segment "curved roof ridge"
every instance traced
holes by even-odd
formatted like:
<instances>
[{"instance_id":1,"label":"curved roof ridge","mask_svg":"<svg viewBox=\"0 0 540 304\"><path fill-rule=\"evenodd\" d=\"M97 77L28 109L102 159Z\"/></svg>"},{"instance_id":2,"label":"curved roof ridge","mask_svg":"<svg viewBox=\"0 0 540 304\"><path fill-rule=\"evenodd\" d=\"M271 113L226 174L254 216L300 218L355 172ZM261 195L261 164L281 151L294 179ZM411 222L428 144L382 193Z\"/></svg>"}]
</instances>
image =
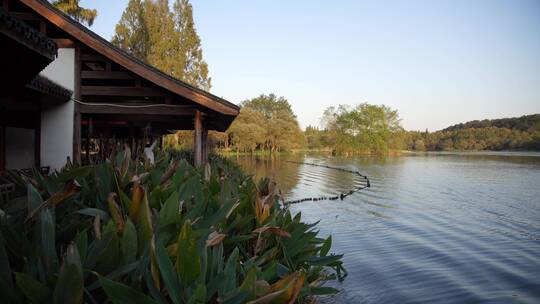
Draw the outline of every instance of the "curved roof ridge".
<instances>
[{"instance_id":1,"label":"curved roof ridge","mask_svg":"<svg viewBox=\"0 0 540 304\"><path fill-rule=\"evenodd\" d=\"M99 53L123 66L134 73L161 87L193 101L198 104L224 114L229 115L238 115L240 107L224 99L171 76L167 74L155 67L139 59L113 44L65 14L53 6L47 0L21 0L21 1L47 20L59 27L77 39L82 43L87 45ZM108 54L107 50L114 52L123 58L115 58L112 54ZM128 60L136 65L132 66L123 63L121 59ZM160 83L154 76L161 78L171 83ZM154 75L145 75L138 67L148 71ZM88 37L77 36L75 30ZM219 104L214 106L207 101ZM99 45L94 45L88 42L95 42ZM83 41L87 38L94 41ZM61 19L56 21L55 16ZM50 11L53 15L46 13ZM101 50L100 46L106 48Z\"/></svg>"}]
</instances>

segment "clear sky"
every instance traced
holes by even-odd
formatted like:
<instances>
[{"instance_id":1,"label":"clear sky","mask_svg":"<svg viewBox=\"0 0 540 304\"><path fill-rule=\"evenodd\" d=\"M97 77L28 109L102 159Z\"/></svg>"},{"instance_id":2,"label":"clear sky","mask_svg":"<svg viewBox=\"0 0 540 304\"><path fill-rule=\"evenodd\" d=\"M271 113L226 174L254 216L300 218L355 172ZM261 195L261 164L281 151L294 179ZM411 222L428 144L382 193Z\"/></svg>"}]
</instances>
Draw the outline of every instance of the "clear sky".
<instances>
[{"instance_id":1,"label":"clear sky","mask_svg":"<svg viewBox=\"0 0 540 304\"><path fill-rule=\"evenodd\" d=\"M235 103L265 93L273 93L288 98L302 126L317 125L324 109L332 105L345 104L354 105L363 102L388 105L398 110L405 128L411 130L437 130L452 124L476 119L510 117L540 112L540 0L411 1L327 1L192 0L196 27L203 43L204 58L208 62L213 86L211 92ZM83 6L96 8L99 15L91 29L108 39L113 35L115 26L127 4L128 0L81 0Z\"/></svg>"}]
</instances>

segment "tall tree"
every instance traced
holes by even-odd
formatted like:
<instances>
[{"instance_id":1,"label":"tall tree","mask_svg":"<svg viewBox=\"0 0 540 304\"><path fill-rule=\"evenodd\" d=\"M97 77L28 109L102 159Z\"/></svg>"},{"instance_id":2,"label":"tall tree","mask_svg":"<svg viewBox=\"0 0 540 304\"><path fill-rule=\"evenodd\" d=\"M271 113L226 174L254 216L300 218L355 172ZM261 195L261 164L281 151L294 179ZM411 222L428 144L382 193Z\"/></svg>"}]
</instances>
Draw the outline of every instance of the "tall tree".
<instances>
[{"instance_id":1,"label":"tall tree","mask_svg":"<svg viewBox=\"0 0 540 304\"><path fill-rule=\"evenodd\" d=\"M176 0L173 7L176 30L178 33L179 54L178 59L184 59L184 66L182 79L194 86L209 91L211 87L211 79L208 74L208 65L203 59L201 41L196 31L193 16L193 9L188 0Z\"/></svg>"},{"instance_id":2,"label":"tall tree","mask_svg":"<svg viewBox=\"0 0 540 304\"><path fill-rule=\"evenodd\" d=\"M149 44L149 33L145 18L145 4L140 0L130 0L127 7L123 13L121 18L115 29L116 33L113 37L112 43L118 46L139 59L146 62L148 61L147 57Z\"/></svg>"},{"instance_id":3,"label":"tall tree","mask_svg":"<svg viewBox=\"0 0 540 304\"><path fill-rule=\"evenodd\" d=\"M148 45L147 62L168 74L176 78L184 80L182 74L178 65L182 63L178 61L177 55L179 47L178 42L178 32L175 31L172 13L169 8L168 0L154 0L156 1L145 0L145 19L148 32Z\"/></svg>"},{"instance_id":4,"label":"tall tree","mask_svg":"<svg viewBox=\"0 0 540 304\"><path fill-rule=\"evenodd\" d=\"M211 79L208 75L208 65L203 59L201 42L194 25L192 7L188 0L176 0L171 11L167 0L130 0L126 9L116 27L116 33L112 39L113 43L142 60L156 67L166 73L176 78L207 91L211 89Z\"/></svg>"},{"instance_id":5,"label":"tall tree","mask_svg":"<svg viewBox=\"0 0 540 304\"><path fill-rule=\"evenodd\" d=\"M52 3L53 5L70 16L74 19L79 22L88 24L91 27L97 15L97 11L94 9L88 9L84 8L79 5L79 0L54 0Z\"/></svg>"}]
</instances>

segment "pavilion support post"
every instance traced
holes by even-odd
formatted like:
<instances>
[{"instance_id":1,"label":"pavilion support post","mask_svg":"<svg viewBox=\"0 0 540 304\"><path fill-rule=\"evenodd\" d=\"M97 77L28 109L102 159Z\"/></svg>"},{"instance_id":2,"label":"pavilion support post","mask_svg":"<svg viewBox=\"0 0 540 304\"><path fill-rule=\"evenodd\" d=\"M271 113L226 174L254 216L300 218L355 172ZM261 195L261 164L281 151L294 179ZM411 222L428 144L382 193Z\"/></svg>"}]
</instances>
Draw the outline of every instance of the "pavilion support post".
<instances>
[{"instance_id":1,"label":"pavilion support post","mask_svg":"<svg viewBox=\"0 0 540 304\"><path fill-rule=\"evenodd\" d=\"M78 102L74 102L74 112L73 147L73 163L81 164L81 116L80 107ZM77 101L81 99L81 69L80 62L81 54L80 47L76 45L75 50L75 66L74 77L75 81L74 88L74 97Z\"/></svg>"},{"instance_id":2,"label":"pavilion support post","mask_svg":"<svg viewBox=\"0 0 540 304\"><path fill-rule=\"evenodd\" d=\"M38 113L35 118L35 126L34 131L35 129L34 136L34 165L38 170L38 172L41 165L41 117Z\"/></svg>"},{"instance_id":3,"label":"pavilion support post","mask_svg":"<svg viewBox=\"0 0 540 304\"><path fill-rule=\"evenodd\" d=\"M132 155L132 156L137 154L136 153L135 146L136 148L135 139L135 133L134 126L133 122L130 122L129 126L130 130L130 135L129 142L130 148Z\"/></svg>"},{"instance_id":4,"label":"pavilion support post","mask_svg":"<svg viewBox=\"0 0 540 304\"><path fill-rule=\"evenodd\" d=\"M206 123L203 123L202 142L202 158L203 164L207 164L206 163L208 160L208 130L206 127Z\"/></svg>"},{"instance_id":5,"label":"pavilion support post","mask_svg":"<svg viewBox=\"0 0 540 304\"><path fill-rule=\"evenodd\" d=\"M5 170L6 152L5 133L5 127L2 125L0 125L0 172Z\"/></svg>"},{"instance_id":6,"label":"pavilion support post","mask_svg":"<svg viewBox=\"0 0 540 304\"><path fill-rule=\"evenodd\" d=\"M203 138L205 133L206 133L203 121L203 117L201 112L197 110L195 113L194 124L194 166L200 166L205 164L206 160L204 156L204 152L205 146Z\"/></svg>"},{"instance_id":7,"label":"pavilion support post","mask_svg":"<svg viewBox=\"0 0 540 304\"><path fill-rule=\"evenodd\" d=\"M75 104L74 122L73 147L73 163L80 164L81 164L81 115L77 108L77 104Z\"/></svg>"},{"instance_id":8,"label":"pavilion support post","mask_svg":"<svg viewBox=\"0 0 540 304\"><path fill-rule=\"evenodd\" d=\"M86 136L85 141L85 158L86 164L90 164L91 163L90 156L90 133L91 127L90 129L91 122L91 118L88 119L88 120Z\"/></svg>"}]
</instances>

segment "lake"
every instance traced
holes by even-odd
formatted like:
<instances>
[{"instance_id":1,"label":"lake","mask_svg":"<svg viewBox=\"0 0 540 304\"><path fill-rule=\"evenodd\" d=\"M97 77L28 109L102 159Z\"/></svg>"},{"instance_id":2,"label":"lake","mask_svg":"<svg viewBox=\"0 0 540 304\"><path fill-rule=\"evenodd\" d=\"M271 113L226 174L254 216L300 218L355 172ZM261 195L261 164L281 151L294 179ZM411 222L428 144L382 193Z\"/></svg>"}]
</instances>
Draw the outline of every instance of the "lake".
<instances>
[{"instance_id":1,"label":"lake","mask_svg":"<svg viewBox=\"0 0 540 304\"><path fill-rule=\"evenodd\" d=\"M333 234L333 252L345 254L344 263L349 275L343 282L330 285L343 290L327 302L354 303L402 303L425 302L452 303L540 303L540 153L425 153L383 158L341 158L324 155L292 155L273 158L241 156L233 157L246 171L258 177L267 176L277 181L287 200L330 195L348 191L358 184L358 177L347 172L288 162L293 161L316 163L359 171L370 178L372 187L360 191L342 200L306 202L290 206L293 212L302 212L304 221L311 222L322 220L318 226L322 236Z\"/></svg>"}]
</instances>

